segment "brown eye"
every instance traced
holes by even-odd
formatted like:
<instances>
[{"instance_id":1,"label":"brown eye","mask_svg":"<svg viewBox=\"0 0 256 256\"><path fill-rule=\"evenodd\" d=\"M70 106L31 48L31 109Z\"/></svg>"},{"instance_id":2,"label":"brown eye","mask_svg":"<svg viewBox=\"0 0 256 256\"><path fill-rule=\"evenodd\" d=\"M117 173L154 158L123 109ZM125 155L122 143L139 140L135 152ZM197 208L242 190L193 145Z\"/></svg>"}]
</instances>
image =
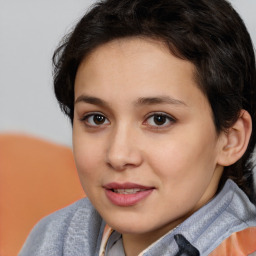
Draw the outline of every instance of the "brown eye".
<instances>
[{"instance_id":1,"label":"brown eye","mask_svg":"<svg viewBox=\"0 0 256 256\"><path fill-rule=\"evenodd\" d=\"M101 114L96 113L94 114L90 114L86 116L81 119L87 126L94 127L99 127L103 125L109 124L110 123L108 119L103 115Z\"/></svg>"},{"instance_id":2,"label":"brown eye","mask_svg":"<svg viewBox=\"0 0 256 256\"><path fill-rule=\"evenodd\" d=\"M154 118L154 123L159 126L160 126L166 123L166 118L167 120L166 116L160 115L155 115Z\"/></svg>"},{"instance_id":3,"label":"brown eye","mask_svg":"<svg viewBox=\"0 0 256 256\"><path fill-rule=\"evenodd\" d=\"M153 114L146 119L145 124L153 128L165 128L171 125L177 121L171 116L164 113L156 113L154 114Z\"/></svg>"},{"instance_id":4,"label":"brown eye","mask_svg":"<svg viewBox=\"0 0 256 256\"><path fill-rule=\"evenodd\" d=\"M104 116L96 114L96 115L93 116L93 120L95 124L100 125L104 123L106 119Z\"/></svg>"}]
</instances>

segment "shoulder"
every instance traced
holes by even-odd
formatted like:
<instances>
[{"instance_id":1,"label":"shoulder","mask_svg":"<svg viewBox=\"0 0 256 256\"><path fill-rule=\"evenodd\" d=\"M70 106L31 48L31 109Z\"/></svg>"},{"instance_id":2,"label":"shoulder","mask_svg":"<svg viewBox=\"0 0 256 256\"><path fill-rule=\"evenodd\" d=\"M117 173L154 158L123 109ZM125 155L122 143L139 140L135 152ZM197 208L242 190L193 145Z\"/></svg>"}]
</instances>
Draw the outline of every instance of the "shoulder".
<instances>
[{"instance_id":1,"label":"shoulder","mask_svg":"<svg viewBox=\"0 0 256 256\"><path fill-rule=\"evenodd\" d=\"M211 210L216 211L217 214L216 217L210 226L211 233L215 233L214 242L210 246L212 249L215 248L210 255L225 255L222 250L226 251L231 255L232 250L242 252L238 255L247 255L252 252L256 251L256 206L252 203L244 192L232 181L228 180L225 186L221 192L217 196L214 203L211 207ZM223 206L221 211L217 211L220 204ZM245 250L243 254L241 253Z\"/></svg>"},{"instance_id":2,"label":"shoulder","mask_svg":"<svg viewBox=\"0 0 256 256\"><path fill-rule=\"evenodd\" d=\"M209 256L226 255L239 255L243 256L251 254L256 252L256 207L248 198L243 191L239 189L235 183L230 184L233 188L232 199L230 203L227 207L224 213L227 216L223 219L226 219L227 223L230 218L230 226L228 231L223 232L221 241L217 247L213 251Z\"/></svg>"},{"instance_id":3,"label":"shoulder","mask_svg":"<svg viewBox=\"0 0 256 256\"><path fill-rule=\"evenodd\" d=\"M247 196L233 181L229 180L228 179L229 193L230 200L224 212L223 213L223 219L227 221L229 219L230 221L231 219L230 224L232 224L232 227L237 227L232 231L239 231L249 227L256 227L256 206L251 202Z\"/></svg>"},{"instance_id":4,"label":"shoulder","mask_svg":"<svg viewBox=\"0 0 256 256\"><path fill-rule=\"evenodd\" d=\"M256 226L252 227L248 227L240 231L232 233L229 237L224 240L220 245L209 254L209 256L219 256L217 255L227 256L232 255L236 256L240 256L255 255L256 251Z\"/></svg>"},{"instance_id":5,"label":"shoulder","mask_svg":"<svg viewBox=\"0 0 256 256\"><path fill-rule=\"evenodd\" d=\"M200 253L200 255L209 255L219 246L230 237L231 240L237 237L238 232L245 231L239 234L239 237L246 235L247 239L250 237L253 244L256 245L256 237L253 235L256 227L256 208L254 204L252 204L244 192L232 181L228 180L222 189L211 201L201 208L181 224L174 232L185 237ZM224 254L215 254L218 255L226 255ZM229 252L228 248L226 252Z\"/></svg>"},{"instance_id":6,"label":"shoulder","mask_svg":"<svg viewBox=\"0 0 256 256\"><path fill-rule=\"evenodd\" d=\"M65 255L65 250L74 250L71 252L67 252L66 255L82 255L82 250L83 253L96 247L97 238L99 234L102 221L99 215L86 197L84 198L44 218L33 228L19 255L20 256L30 256L28 255L41 256L46 255L50 256ZM92 237L95 241L89 241ZM90 231L90 236L88 235L88 231Z\"/></svg>"}]
</instances>

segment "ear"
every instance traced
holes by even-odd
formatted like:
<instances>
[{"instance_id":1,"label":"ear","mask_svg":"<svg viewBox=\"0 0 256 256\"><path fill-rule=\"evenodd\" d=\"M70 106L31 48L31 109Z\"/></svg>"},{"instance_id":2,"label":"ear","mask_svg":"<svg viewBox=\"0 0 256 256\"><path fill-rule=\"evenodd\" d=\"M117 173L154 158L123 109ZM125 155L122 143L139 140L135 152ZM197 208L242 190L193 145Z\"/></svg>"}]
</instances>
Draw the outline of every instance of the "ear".
<instances>
[{"instance_id":1,"label":"ear","mask_svg":"<svg viewBox=\"0 0 256 256\"><path fill-rule=\"evenodd\" d=\"M218 164L222 166L228 166L233 164L241 158L245 152L247 148L250 138L252 130L252 122L250 114L245 110L241 110L238 120L235 122L233 126L228 129L229 130L224 132L220 135L225 137L221 140L221 148L220 153L218 157Z\"/></svg>"}]
</instances>

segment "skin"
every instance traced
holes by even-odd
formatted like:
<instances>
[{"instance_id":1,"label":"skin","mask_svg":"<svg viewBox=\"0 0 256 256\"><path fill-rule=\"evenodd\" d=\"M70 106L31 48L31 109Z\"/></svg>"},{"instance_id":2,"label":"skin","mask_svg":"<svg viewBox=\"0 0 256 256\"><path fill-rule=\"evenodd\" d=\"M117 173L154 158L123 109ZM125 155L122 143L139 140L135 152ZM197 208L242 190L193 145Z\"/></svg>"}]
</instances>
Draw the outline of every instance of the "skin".
<instances>
[{"instance_id":1,"label":"skin","mask_svg":"<svg viewBox=\"0 0 256 256\"><path fill-rule=\"evenodd\" d=\"M165 45L160 42L147 39L132 38L112 41L97 48L80 64L75 81L75 100L73 134L73 147L75 160L82 185L87 196L103 218L112 228L122 233L125 252L127 256L136 255L166 233L177 226L194 212L204 205L215 195L222 172L224 167L218 162L221 158L224 145L227 141L224 133L216 134L209 102L199 88L195 79L195 68L193 64L172 55ZM111 182L130 182L155 188L150 195L134 205L126 207L114 205L107 197L103 186ZM154 118L160 113L165 116L160 116L160 122L156 123ZM95 112L100 117L95 124Z\"/></svg>"}]
</instances>

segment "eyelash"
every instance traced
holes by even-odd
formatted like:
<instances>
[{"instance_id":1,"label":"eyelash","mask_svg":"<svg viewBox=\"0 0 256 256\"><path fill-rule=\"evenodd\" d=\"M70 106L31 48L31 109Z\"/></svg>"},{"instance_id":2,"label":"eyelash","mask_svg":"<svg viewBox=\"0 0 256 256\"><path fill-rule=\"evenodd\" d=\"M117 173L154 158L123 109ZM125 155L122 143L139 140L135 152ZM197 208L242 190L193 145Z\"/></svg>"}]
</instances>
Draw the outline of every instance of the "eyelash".
<instances>
[{"instance_id":1,"label":"eyelash","mask_svg":"<svg viewBox=\"0 0 256 256\"><path fill-rule=\"evenodd\" d=\"M143 125L145 125L152 128L153 129L160 129L167 128L177 121L176 120L174 117L173 117L163 112L153 112L155 113L148 114L146 117L145 121L143 121ZM84 122L87 127L94 128L100 128L110 124L110 122L107 118L106 116L101 113L95 112L97 113L91 113L84 116L79 120L83 122ZM164 124L149 124L150 117L151 118L153 118L153 122L155 122L154 118L159 118L159 117L164 119ZM104 122L101 124L96 124L94 118L98 117L97 116L100 118L103 118ZM89 120L91 119L89 118L93 118L91 121L95 122L92 125ZM166 123L167 121L167 125Z\"/></svg>"},{"instance_id":2,"label":"eyelash","mask_svg":"<svg viewBox=\"0 0 256 256\"><path fill-rule=\"evenodd\" d=\"M84 122L87 127L96 128L102 127L103 125L105 126L106 124L105 123L106 119L108 121L107 125L108 124L111 122L105 117L106 116L101 113L95 112L97 113L91 113L84 116L79 120L83 122ZM91 118L97 117L96 116L104 118L104 123L102 124L93 124L89 123L88 119L89 120Z\"/></svg>"},{"instance_id":3,"label":"eyelash","mask_svg":"<svg viewBox=\"0 0 256 256\"><path fill-rule=\"evenodd\" d=\"M149 114L146 118L146 120L142 123L153 128L154 129L160 129L167 128L172 125L172 124L176 122L176 119L173 117L163 112L156 112ZM154 123L155 122L154 118L156 118L157 117L164 118L164 123L162 126L161 124L159 125L155 123L155 125L151 124L148 124L150 118L153 118ZM168 122L166 125L166 121Z\"/></svg>"}]
</instances>

